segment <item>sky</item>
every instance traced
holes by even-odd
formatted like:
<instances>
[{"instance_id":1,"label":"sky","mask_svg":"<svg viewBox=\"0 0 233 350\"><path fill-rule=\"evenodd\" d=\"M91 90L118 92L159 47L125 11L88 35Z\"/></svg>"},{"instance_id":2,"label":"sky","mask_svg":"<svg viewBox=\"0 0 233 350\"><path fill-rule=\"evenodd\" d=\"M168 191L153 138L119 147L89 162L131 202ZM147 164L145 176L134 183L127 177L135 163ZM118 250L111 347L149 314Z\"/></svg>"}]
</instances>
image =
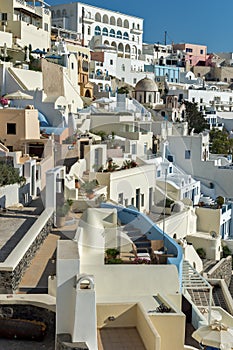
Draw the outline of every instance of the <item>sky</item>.
<instances>
[{"instance_id":1,"label":"sky","mask_svg":"<svg viewBox=\"0 0 233 350\"><path fill-rule=\"evenodd\" d=\"M215 52L233 52L233 22L232 18L233 8L233 0L227 0L222 1L213 0L209 1L205 0L199 0L193 1L181 0L177 1L171 0L164 1L160 0L85 0L80 2L106 9L107 9L142 18L144 21L143 29L144 31L143 42L148 43L155 43L159 42L164 44L165 40L165 32L167 32L166 38L167 44L176 43L189 43L206 45L208 53ZM47 4L54 5L75 2L70 0L47 0Z\"/></svg>"}]
</instances>

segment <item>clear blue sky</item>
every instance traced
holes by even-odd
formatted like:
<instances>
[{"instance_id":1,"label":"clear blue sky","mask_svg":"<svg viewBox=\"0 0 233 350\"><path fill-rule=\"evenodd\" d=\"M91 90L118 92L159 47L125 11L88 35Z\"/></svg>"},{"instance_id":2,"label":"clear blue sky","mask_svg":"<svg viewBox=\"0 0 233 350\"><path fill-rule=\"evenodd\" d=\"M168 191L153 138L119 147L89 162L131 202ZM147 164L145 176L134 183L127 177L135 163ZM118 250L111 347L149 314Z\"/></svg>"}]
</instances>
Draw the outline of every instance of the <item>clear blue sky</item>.
<instances>
[{"instance_id":1,"label":"clear blue sky","mask_svg":"<svg viewBox=\"0 0 233 350\"><path fill-rule=\"evenodd\" d=\"M233 52L233 26L232 22L233 4L233 0L227 0L221 1L213 0L209 1L205 0L199 0L193 1L181 0L177 1L171 0L164 1L160 0L120 0L116 1L112 0L87 0L79 2L85 3L102 8L104 8L139 17L144 19L144 36L143 41L147 43L152 43L159 42L164 43L164 33L167 32L167 44L172 42L176 43L185 42L207 45L209 52ZM47 0L46 2L52 5L69 3L76 1L64 0Z\"/></svg>"}]
</instances>

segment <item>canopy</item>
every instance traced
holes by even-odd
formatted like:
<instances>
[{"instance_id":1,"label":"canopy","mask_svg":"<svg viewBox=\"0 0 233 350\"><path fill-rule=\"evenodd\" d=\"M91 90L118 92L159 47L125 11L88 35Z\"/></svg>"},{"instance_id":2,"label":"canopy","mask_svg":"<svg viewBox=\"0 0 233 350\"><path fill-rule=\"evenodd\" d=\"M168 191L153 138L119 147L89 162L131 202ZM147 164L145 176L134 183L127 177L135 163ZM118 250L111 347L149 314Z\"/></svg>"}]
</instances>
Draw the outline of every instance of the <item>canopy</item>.
<instances>
[{"instance_id":1,"label":"canopy","mask_svg":"<svg viewBox=\"0 0 233 350\"><path fill-rule=\"evenodd\" d=\"M5 95L4 98L12 100L24 100L33 99L33 96L30 95L22 92L23 91L18 90L16 91Z\"/></svg>"},{"instance_id":2,"label":"canopy","mask_svg":"<svg viewBox=\"0 0 233 350\"><path fill-rule=\"evenodd\" d=\"M217 321L216 321L212 323L212 324L198 328L192 335L193 338L203 345L210 346L223 350L231 350L233 346L233 329Z\"/></svg>"}]
</instances>

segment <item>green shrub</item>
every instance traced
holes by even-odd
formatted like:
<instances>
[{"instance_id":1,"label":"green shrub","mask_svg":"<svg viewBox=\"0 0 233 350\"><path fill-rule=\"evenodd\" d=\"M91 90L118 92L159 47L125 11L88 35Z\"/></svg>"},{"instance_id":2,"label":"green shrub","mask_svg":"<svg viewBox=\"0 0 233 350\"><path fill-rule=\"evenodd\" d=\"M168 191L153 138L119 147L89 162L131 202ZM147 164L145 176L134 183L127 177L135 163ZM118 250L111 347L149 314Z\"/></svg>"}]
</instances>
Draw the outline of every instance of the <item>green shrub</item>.
<instances>
[{"instance_id":1,"label":"green shrub","mask_svg":"<svg viewBox=\"0 0 233 350\"><path fill-rule=\"evenodd\" d=\"M196 251L200 258L202 259L206 258L206 251L202 248L198 248Z\"/></svg>"},{"instance_id":2,"label":"green shrub","mask_svg":"<svg viewBox=\"0 0 233 350\"><path fill-rule=\"evenodd\" d=\"M230 255L232 255L231 250L227 247L229 246L223 246L222 251L223 249L223 257L225 258Z\"/></svg>"},{"instance_id":3,"label":"green shrub","mask_svg":"<svg viewBox=\"0 0 233 350\"><path fill-rule=\"evenodd\" d=\"M106 254L109 259L113 259L111 258L115 259L119 253L119 250L115 248L110 248L106 250Z\"/></svg>"}]
</instances>

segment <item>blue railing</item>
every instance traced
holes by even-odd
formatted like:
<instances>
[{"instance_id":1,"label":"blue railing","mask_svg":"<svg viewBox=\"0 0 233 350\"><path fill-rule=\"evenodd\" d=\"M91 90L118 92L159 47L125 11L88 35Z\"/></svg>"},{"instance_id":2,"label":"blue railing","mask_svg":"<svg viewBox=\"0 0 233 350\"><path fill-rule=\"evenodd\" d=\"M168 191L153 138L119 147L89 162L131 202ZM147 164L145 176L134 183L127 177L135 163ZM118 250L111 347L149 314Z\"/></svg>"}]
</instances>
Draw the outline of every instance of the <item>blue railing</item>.
<instances>
[{"instance_id":1,"label":"blue railing","mask_svg":"<svg viewBox=\"0 0 233 350\"><path fill-rule=\"evenodd\" d=\"M174 255L174 257L167 257L167 264L174 264L177 268L179 276L180 286L182 282L182 276L183 254L182 247L178 244L169 236L160 229L149 217L135 209L127 208L105 203L102 203L101 206L103 208L114 208L117 210L118 218L122 225L131 224L134 228L138 228L149 240L164 240L164 246L166 249L166 253L170 255Z\"/></svg>"}]
</instances>

